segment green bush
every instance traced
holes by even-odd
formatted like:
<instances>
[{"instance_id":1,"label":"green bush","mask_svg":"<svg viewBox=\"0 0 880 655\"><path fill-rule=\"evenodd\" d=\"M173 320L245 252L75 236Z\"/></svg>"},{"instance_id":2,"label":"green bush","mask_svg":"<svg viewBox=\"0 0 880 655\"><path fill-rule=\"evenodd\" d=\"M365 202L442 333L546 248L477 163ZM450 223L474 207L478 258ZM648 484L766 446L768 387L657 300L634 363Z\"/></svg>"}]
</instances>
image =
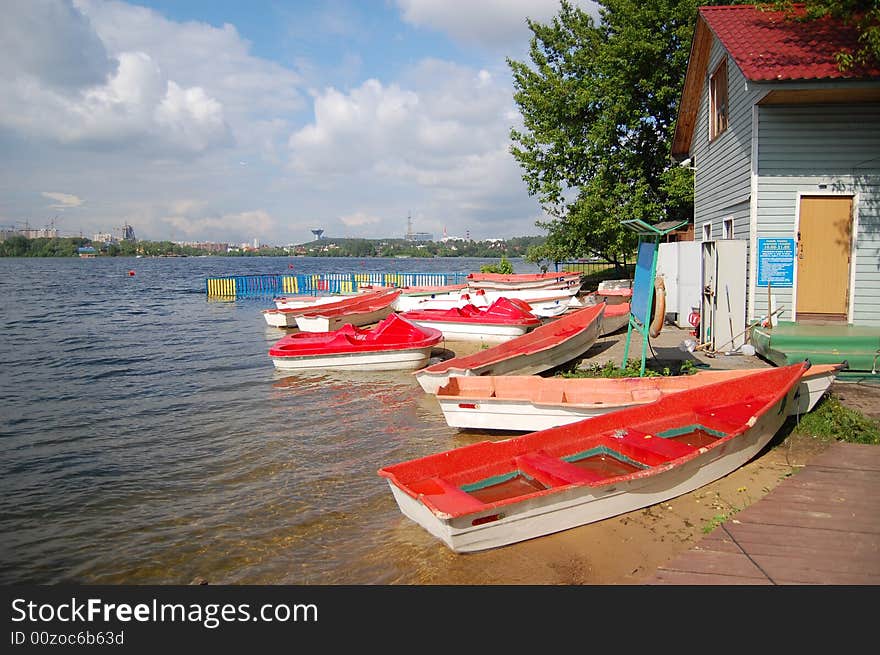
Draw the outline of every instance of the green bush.
<instances>
[{"instance_id":1,"label":"green bush","mask_svg":"<svg viewBox=\"0 0 880 655\"><path fill-rule=\"evenodd\" d=\"M509 274L513 274L513 266L503 254L498 264L491 264L481 265L480 272L486 273Z\"/></svg>"},{"instance_id":2,"label":"green bush","mask_svg":"<svg viewBox=\"0 0 880 655\"><path fill-rule=\"evenodd\" d=\"M825 439L832 439L854 443L871 444L880 444L880 425L875 421L855 410L842 405L838 397L829 392L808 414L802 415L795 429L799 433Z\"/></svg>"}]
</instances>

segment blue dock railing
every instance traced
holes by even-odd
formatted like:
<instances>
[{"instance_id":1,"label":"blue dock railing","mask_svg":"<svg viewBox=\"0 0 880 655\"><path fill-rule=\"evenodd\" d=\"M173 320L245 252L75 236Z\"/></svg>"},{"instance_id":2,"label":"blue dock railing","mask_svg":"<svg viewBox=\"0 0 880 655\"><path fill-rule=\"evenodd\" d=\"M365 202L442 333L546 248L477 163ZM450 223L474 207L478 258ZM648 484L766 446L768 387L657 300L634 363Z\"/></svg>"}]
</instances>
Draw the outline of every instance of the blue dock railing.
<instances>
[{"instance_id":1,"label":"blue dock railing","mask_svg":"<svg viewBox=\"0 0 880 655\"><path fill-rule=\"evenodd\" d=\"M227 298L273 296L288 294L335 294L356 293L363 286L382 286L405 287L438 286L464 284L467 280L467 273L399 273L365 272L359 273L306 274L304 275L266 274L207 277L205 286L207 296L213 298Z\"/></svg>"}]
</instances>

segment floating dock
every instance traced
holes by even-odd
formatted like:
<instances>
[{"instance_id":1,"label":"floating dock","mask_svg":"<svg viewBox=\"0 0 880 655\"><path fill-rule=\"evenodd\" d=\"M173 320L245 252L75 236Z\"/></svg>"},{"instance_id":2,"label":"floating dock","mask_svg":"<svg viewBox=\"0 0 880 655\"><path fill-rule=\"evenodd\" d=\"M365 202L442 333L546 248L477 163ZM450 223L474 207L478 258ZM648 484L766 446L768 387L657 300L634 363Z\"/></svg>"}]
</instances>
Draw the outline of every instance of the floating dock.
<instances>
[{"instance_id":1,"label":"floating dock","mask_svg":"<svg viewBox=\"0 0 880 655\"><path fill-rule=\"evenodd\" d=\"M249 297L274 296L288 294L340 294L355 293L365 286L415 287L428 286L441 286L466 283L468 273L393 273L370 272L366 273L342 273L297 275L287 274L267 274L208 277L205 285L206 293L209 298L231 299Z\"/></svg>"}]
</instances>

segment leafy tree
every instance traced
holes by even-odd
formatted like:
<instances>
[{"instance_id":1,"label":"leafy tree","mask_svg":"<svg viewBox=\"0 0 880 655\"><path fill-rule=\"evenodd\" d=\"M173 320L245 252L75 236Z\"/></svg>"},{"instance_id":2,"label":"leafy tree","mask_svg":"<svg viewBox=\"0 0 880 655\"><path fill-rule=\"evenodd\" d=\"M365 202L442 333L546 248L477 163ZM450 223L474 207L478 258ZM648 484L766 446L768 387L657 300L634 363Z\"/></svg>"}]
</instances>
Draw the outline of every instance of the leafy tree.
<instances>
[{"instance_id":1,"label":"leafy tree","mask_svg":"<svg viewBox=\"0 0 880 655\"><path fill-rule=\"evenodd\" d=\"M549 232L545 244L530 248L526 259L554 261L594 254L619 267L636 247L637 236L620 224L625 219L640 219L650 223L691 217L693 209L692 171L671 165L669 154L681 87L686 69L698 3L694 0L606 0L601 3L599 24L584 11L563 0L558 15L548 24L527 21L533 35L529 49L532 66L508 59L514 78L515 98L522 114L524 130L511 130L511 152L519 162L530 194L537 197L550 220L536 223Z\"/></svg>"},{"instance_id":2,"label":"leafy tree","mask_svg":"<svg viewBox=\"0 0 880 655\"><path fill-rule=\"evenodd\" d=\"M1 243L0 244L0 253L2 256L15 257L21 257L29 255L29 243L26 237L19 235L13 235Z\"/></svg>"}]
</instances>

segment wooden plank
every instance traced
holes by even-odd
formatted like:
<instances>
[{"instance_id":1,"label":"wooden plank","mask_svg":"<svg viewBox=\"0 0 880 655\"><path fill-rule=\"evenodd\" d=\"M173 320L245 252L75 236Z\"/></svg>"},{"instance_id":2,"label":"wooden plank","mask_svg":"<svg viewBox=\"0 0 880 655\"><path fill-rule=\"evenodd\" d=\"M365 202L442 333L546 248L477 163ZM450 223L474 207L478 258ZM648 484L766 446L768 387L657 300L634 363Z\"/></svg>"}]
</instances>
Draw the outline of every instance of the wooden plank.
<instances>
[{"instance_id":1,"label":"wooden plank","mask_svg":"<svg viewBox=\"0 0 880 655\"><path fill-rule=\"evenodd\" d=\"M856 565L848 566L841 559L836 560L848 570L830 567L821 567L821 563L814 558L801 560L780 554L776 556L765 556L755 557L756 563L767 575L770 580L777 584L823 584L846 585L875 585L880 584L880 573L866 573Z\"/></svg>"},{"instance_id":2,"label":"wooden plank","mask_svg":"<svg viewBox=\"0 0 880 655\"><path fill-rule=\"evenodd\" d=\"M862 580L873 579L880 582L880 567L876 566L877 558L858 559L850 557L848 553L842 550L835 553L828 552L817 557L796 557L786 552L782 553L778 551L771 555L750 554L754 562L771 578L780 575L780 572L803 570L809 572L808 578L815 574L821 576L861 576Z\"/></svg>"},{"instance_id":3,"label":"wooden plank","mask_svg":"<svg viewBox=\"0 0 880 655\"><path fill-rule=\"evenodd\" d=\"M772 500L772 505L782 510L817 514L815 515L829 514L857 517L863 516L870 517L877 517L880 512L880 504L872 499L859 498L856 492L850 492L850 496L846 498L831 499L824 495L814 498L802 495L790 496L784 493L775 495ZM765 512L767 508L762 508L743 517L737 516L738 519L745 520L759 521L759 517Z\"/></svg>"},{"instance_id":4,"label":"wooden plank","mask_svg":"<svg viewBox=\"0 0 880 655\"><path fill-rule=\"evenodd\" d=\"M809 470L824 468L843 469L850 471L855 469L872 470L876 471L880 470L880 459L877 455L876 446L863 444L848 444L839 441L809 461Z\"/></svg>"},{"instance_id":5,"label":"wooden plank","mask_svg":"<svg viewBox=\"0 0 880 655\"><path fill-rule=\"evenodd\" d=\"M702 551L692 550L687 553L687 557L676 559L662 568L666 570L674 570L708 574L722 574L745 578L759 578L766 577L763 573L748 556L742 553L736 553L716 551Z\"/></svg>"},{"instance_id":6,"label":"wooden plank","mask_svg":"<svg viewBox=\"0 0 880 655\"><path fill-rule=\"evenodd\" d=\"M658 571L655 577L645 583L648 584L671 585L772 585L771 581L766 578L757 578L749 577L745 578L724 574L708 574L680 571L675 571L662 569Z\"/></svg>"},{"instance_id":7,"label":"wooden plank","mask_svg":"<svg viewBox=\"0 0 880 655\"><path fill-rule=\"evenodd\" d=\"M738 578L747 578L758 579L767 577L747 556L741 553L727 553L708 551L698 551L694 550L688 552L688 557L674 560L662 568L666 571L680 571L690 573L699 573L705 575L728 575Z\"/></svg>"},{"instance_id":8,"label":"wooden plank","mask_svg":"<svg viewBox=\"0 0 880 655\"><path fill-rule=\"evenodd\" d=\"M855 513L848 510L826 511L819 509L806 509L802 506L795 506L769 503L746 515L742 513L737 515L737 520L741 523L756 523L780 526L789 526L818 528L848 532L877 533L877 514Z\"/></svg>"},{"instance_id":9,"label":"wooden plank","mask_svg":"<svg viewBox=\"0 0 880 655\"><path fill-rule=\"evenodd\" d=\"M722 530L714 530L711 534L705 537L693 546L693 550L706 551L712 551L736 553L742 553L743 549Z\"/></svg>"},{"instance_id":10,"label":"wooden plank","mask_svg":"<svg viewBox=\"0 0 880 655\"><path fill-rule=\"evenodd\" d=\"M852 557L864 557L873 553L876 558L880 552L880 538L872 535L796 527L781 529L777 526L768 526L761 524L740 524L727 526L736 547L753 554L766 554L778 552L782 549L795 556L808 553L820 554L824 553L845 554Z\"/></svg>"}]
</instances>

